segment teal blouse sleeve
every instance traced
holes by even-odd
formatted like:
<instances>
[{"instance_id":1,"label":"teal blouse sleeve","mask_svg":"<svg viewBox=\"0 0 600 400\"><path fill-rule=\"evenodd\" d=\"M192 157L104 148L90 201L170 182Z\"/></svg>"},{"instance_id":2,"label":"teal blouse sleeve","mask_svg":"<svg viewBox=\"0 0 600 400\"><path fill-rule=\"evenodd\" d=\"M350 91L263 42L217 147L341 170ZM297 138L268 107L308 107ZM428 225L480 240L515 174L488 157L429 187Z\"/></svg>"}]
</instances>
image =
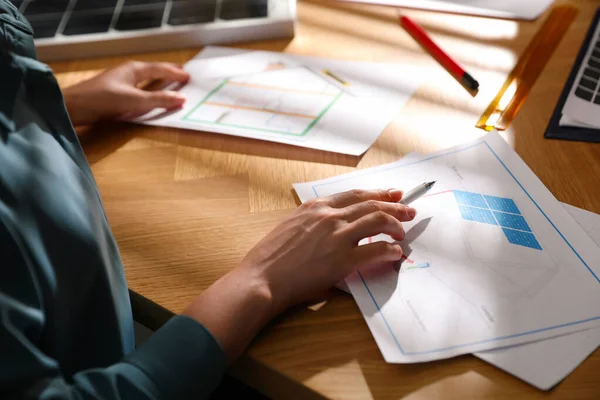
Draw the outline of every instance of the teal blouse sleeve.
<instances>
[{"instance_id":1,"label":"teal blouse sleeve","mask_svg":"<svg viewBox=\"0 0 600 400\"><path fill-rule=\"evenodd\" d=\"M108 223L97 187L67 113L59 87L50 69L35 59L31 29L27 22L7 0L0 0L0 399L165 399L208 398L219 382L226 366L226 357L214 337L202 325L185 316L175 316L138 349L134 348L132 313L123 268L117 246Z\"/></svg>"}]
</instances>

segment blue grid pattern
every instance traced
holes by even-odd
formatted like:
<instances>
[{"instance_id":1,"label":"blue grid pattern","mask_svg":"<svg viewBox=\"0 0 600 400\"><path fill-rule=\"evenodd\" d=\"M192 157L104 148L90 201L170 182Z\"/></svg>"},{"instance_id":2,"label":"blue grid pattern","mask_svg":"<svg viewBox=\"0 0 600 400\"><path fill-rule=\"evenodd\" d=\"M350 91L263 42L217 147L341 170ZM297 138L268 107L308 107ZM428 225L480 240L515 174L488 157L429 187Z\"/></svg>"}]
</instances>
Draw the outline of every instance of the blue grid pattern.
<instances>
[{"instance_id":1,"label":"blue grid pattern","mask_svg":"<svg viewBox=\"0 0 600 400\"><path fill-rule=\"evenodd\" d=\"M489 208L486 203L482 195L480 194L461 191L456 191L455 189L454 193L457 203L471 206L481 208Z\"/></svg>"},{"instance_id":2,"label":"blue grid pattern","mask_svg":"<svg viewBox=\"0 0 600 400\"><path fill-rule=\"evenodd\" d=\"M542 248L537 240L533 234L505 228L503 228L504 233L509 241L510 243L521 246L533 248L538 250L542 250Z\"/></svg>"},{"instance_id":3,"label":"blue grid pattern","mask_svg":"<svg viewBox=\"0 0 600 400\"><path fill-rule=\"evenodd\" d=\"M543 250L524 217L522 215L515 202L511 199L455 190L453 193L458 204L459 210L463 219L471 221L493 225L500 226L509 243L538 250Z\"/></svg>"},{"instance_id":4,"label":"blue grid pattern","mask_svg":"<svg viewBox=\"0 0 600 400\"><path fill-rule=\"evenodd\" d=\"M482 197L484 197L486 202L490 209L497 211L510 213L517 214L521 214L518 208L515 203L512 199L496 197L497 196L489 196L487 195Z\"/></svg>"},{"instance_id":5,"label":"blue grid pattern","mask_svg":"<svg viewBox=\"0 0 600 400\"><path fill-rule=\"evenodd\" d=\"M508 228L519 230L527 232L532 232L529 226L525 220L521 215L517 215L505 213L498 212L494 211L493 214L497 221L499 225L503 227Z\"/></svg>"},{"instance_id":6,"label":"blue grid pattern","mask_svg":"<svg viewBox=\"0 0 600 400\"><path fill-rule=\"evenodd\" d=\"M497 225L495 218L491 211L489 210L479 208L471 207L464 206L459 204L459 209L461 213L463 219L477 222L490 224L493 225Z\"/></svg>"}]
</instances>

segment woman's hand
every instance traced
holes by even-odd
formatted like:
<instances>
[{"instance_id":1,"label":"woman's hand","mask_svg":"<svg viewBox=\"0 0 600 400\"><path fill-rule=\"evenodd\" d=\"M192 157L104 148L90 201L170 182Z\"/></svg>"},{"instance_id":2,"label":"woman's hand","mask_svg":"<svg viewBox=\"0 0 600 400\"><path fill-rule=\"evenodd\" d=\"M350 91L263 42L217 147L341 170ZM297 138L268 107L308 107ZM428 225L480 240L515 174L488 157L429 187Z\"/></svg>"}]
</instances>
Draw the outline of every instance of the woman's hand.
<instances>
[{"instance_id":1,"label":"woman's hand","mask_svg":"<svg viewBox=\"0 0 600 400\"><path fill-rule=\"evenodd\" d=\"M402 191L369 191L355 190L326 198L309 201L301 206L250 251L236 272L264 281L272 298L275 312L279 312L290 306L316 298L360 267L383 262L393 262L401 259L403 253L400 245L383 241L359 246L362 239L384 233L399 241L404 239L405 233L401 222L413 220L417 212L413 209L398 203L402 195Z\"/></svg>"},{"instance_id":2,"label":"woman's hand","mask_svg":"<svg viewBox=\"0 0 600 400\"><path fill-rule=\"evenodd\" d=\"M171 82L186 83L189 79L189 74L176 65L167 63L148 63L131 61L105 71L91 79L67 88L63 92L67 108L74 126L91 124L104 119L131 119L143 115L156 108L176 109L182 106L186 98L176 92L170 91L145 91L138 87L141 83L156 80Z\"/></svg>"},{"instance_id":3,"label":"woman's hand","mask_svg":"<svg viewBox=\"0 0 600 400\"><path fill-rule=\"evenodd\" d=\"M402 192L397 190L366 191L354 190L329 197L307 202L296 210L253 248L238 267L218 281L188 307L185 313L201 322L213 333L228 354L233 358L241 352L256 333L271 319L288 307L314 299L360 267L383 262L393 262L401 259L403 252L398 244L379 242L358 246L360 240L382 233L387 234L397 240L403 240L405 233L401 222L413 220L417 212L413 209L398 203L402 197Z\"/></svg>"}]
</instances>

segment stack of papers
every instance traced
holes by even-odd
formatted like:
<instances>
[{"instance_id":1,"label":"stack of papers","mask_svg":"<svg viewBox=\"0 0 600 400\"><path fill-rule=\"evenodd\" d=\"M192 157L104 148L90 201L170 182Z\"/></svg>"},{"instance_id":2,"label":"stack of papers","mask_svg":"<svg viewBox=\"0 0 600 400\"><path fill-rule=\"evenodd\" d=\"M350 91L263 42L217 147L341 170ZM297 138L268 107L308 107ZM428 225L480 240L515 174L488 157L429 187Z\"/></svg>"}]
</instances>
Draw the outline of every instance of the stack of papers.
<instances>
[{"instance_id":1,"label":"stack of papers","mask_svg":"<svg viewBox=\"0 0 600 400\"><path fill-rule=\"evenodd\" d=\"M413 203L419 213L414 221L405 224L406 238L401 242L406 258L399 264L380 266L366 266L347 278L345 283L357 302L386 361L393 363L406 363L430 361L471 353L542 389L549 389L565 377L600 345L600 303L600 248L591 236L600 242L600 216L559 203L511 148L497 133L493 132L474 142L427 155L411 154L398 162L319 181L293 185L302 202L356 188L369 189L395 187L408 190L426 181L438 181L430 193ZM391 237L380 235L363 240L363 244L380 240L392 241Z\"/></svg>"},{"instance_id":2,"label":"stack of papers","mask_svg":"<svg viewBox=\"0 0 600 400\"><path fill-rule=\"evenodd\" d=\"M183 67L191 76L190 82L178 91L188 98L183 108L174 112L158 109L135 120L142 124L172 127L246 137L359 156L370 147L396 115L420 84L422 72L416 67L403 64L389 64L332 60L262 51L249 52L243 50L209 47Z\"/></svg>"}]
</instances>

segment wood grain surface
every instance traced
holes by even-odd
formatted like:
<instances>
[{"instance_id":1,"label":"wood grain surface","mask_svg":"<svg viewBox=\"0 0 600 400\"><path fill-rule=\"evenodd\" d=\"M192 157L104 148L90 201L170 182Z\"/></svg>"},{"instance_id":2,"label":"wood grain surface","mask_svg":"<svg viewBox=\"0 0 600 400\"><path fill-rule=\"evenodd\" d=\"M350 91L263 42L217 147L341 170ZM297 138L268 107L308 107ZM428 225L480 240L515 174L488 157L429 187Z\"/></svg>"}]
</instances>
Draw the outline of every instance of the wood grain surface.
<instances>
[{"instance_id":1,"label":"wood grain surface","mask_svg":"<svg viewBox=\"0 0 600 400\"><path fill-rule=\"evenodd\" d=\"M423 26L445 50L458 59L481 84L481 91L474 99L435 62L397 24L398 9L308 0L299 2L297 32L294 39L240 44L236 47L354 60L407 63L421 66L428 77L369 151L360 158L217 134L114 123L96 126L82 133L81 141L103 196L108 216L120 248L130 288L177 314L199 293L239 263L247 251L296 205L291 183L323 178L396 160L409 152L430 152L476 138L485 133L474 126L544 19L533 22L522 22L407 10L401 10ZM470 355L439 362L411 365L394 365L385 363L354 301L347 295L338 292L319 310L293 309L268 326L230 372L274 398L403 399L600 399L600 350L590 357L554 390L544 393ZM560 201L600 213L600 145L543 139L543 134L599 1L558 1L576 5L581 11L542 73L516 119L503 136ZM201 49L55 63L51 64L63 88L128 59L166 61L184 63Z\"/></svg>"}]
</instances>

